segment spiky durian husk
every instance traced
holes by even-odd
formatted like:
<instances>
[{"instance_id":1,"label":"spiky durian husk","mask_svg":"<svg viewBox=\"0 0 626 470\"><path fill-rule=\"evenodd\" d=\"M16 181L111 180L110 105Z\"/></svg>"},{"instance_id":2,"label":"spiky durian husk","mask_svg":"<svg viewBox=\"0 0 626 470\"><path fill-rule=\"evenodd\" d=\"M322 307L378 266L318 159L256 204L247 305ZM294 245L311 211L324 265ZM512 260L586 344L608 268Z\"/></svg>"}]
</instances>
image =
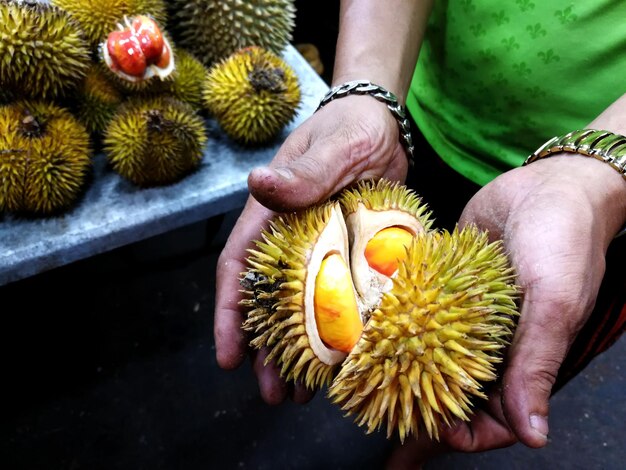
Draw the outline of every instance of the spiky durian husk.
<instances>
[{"instance_id":1,"label":"spiky durian husk","mask_svg":"<svg viewBox=\"0 0 626 470\"><path fill-rule=\"evenodd\" d=\"M87 128L92 133L100 133L104 131L108 123L123 100L122 95L106 76L104 68L101 64L94 64L89 70L82 84L79 88L78 93L79 97L77 101L77 115L79 119Z\"/></svg>"},{"instance_id":2,"label":"spiky durian husk","mask_svg":"<svg viewBox=\"0 0 626 470\"><path fill-rule=\"evenodd\" d=\"M23 211L39 214L49 214L68 207L73 203L83 186L86 174L91 165L91 153L88 134L83 125L66 110L55 105L42 102L28 102L22 101L6 106L0 107L0 126L3 130L0 139L0 176L0 205L11 211Z\"/></svg>"},{"instance_id":3,"label":"spiky durian husk","mask_svg":"<svg viewBox=\"0 0 626 470\"><path fill-rule=\"evenodd\" d=\"M256 241L256 249L250 251L249 263L253 268L241 279L246 299L240 303L250 310L242 328L254 334L250 345L257 349L267 346L270 350L266 362L275 361L285 379L303 382L309 389L316 389L329 383L337 367L325 364L316 357L311 347L305 326L304 285L306 279L308 255L331 217L332 205L326 204L311 208L301 213L281 216L271 222L269 231L262 231L262 241Z\"/></svg>"},{"instance_id":4,"label":"spiky durian husk","mask_svg":"<svg viewBox=\"0 0 626 470\"><path fill-rule=\"evenodd\" d=\"M124 16L134 16L140 14L150 15L160 24L165 24L167 17L165 4L163 0L51 0L51 2L69 13L79 24L86 35L92 50L96 51L100 43L106 40L109 33L116 29L118 23L123 20Z\"/></svg>"},{"instance_id":5,"label":"spiky durian husk","mask_svg":"<svg viewBox=\"0 0 626 470\"><path fill-rule=\"evenodd\" d=\"M181 49L175 49L175 71L163 80L156 76L144 81L130 82L122 79L106 68L107 77L112 80L121 91L130 96L138 96L153 97L161 95L171 96L190 105L197 111L203 107L203 94L207 71L203 64L190 53Z\"/></svg>"},{"instance_id":6,"label":"spiky durian husk","mask_svg":"<svg viewBox=\"0 0 626 470\"><path fill-rule=\"evenodd\" d=\"M175 19L171 22L177 33L180 45L189 50L208 66L227 57L239 49L250 46L258 46L279 54L291 39L291 32L294 28L295 8L293 0L258 0L251 2L244 2L237 0L173 0L171 10Z\"/></svg>"},{"instance_id":7,"label":"spiky durian husk","mask_svg":"<svg viewBox=\"0 0 626 470\"><path fill-rule=\"evenodd\" d=\"M411 214L421 223L425 230L429 230L433 222L432 213L415 192L404 185L385 179L375 180L361 180L354 186L346 189L340 193L339 200L345 218L357 210L360 203L368 209L376 211L384 211L396 209Z\"/></svg>"},{"instance_id":8,"label":"spiky durian husk","mask_svg":"<svg viewBox=\"0 0 626 470\"><path fill-rule=\"evenodd\" d=\"M256 47L249 47L234 54L211 69L207 77L204 93L204 102L209 111L213 114L225 132L233 139L245 144L259 144L267 142L276 136L284 126L293 119L300 101L300 91L296 74L282 59L270 52Z\"/></svg>"},{"instance_id":9,"label":"spiky durian husk","mask_svg":"<svg viewBox=\"0 0 626 470\"><path fill-rule=\"evenodd\" d=\"M180 179L198 166L203 156L202 150L207 139L203 120L188 105L172 98L158 97L146 100L134 100L122 105L107 127L104 140L104 150L114 170L132 182L140 186L148 186L170 184Z\"/></svg>"},{"instance_id":10,"label":"spiky durian husk","mask_svg":"<svg viewBox=\"0 0 626 470\"><path fill-rule=\"evenodd\" d=\"M485 397L480 382L496 380L495 364L501 362L501 351L511 336L516 313L514 276L500 242L489 244L487 234L471 227L460 232L421 234L416 237L408 250L408 257L400 266L391 291L385 294L380 307L372 315L359 341L343 364L329 391L329 396L371 433L385 423L389 437L397 428L401 440L411 433L416 434L421 422L430 436L437 438L441 426L451 422L454 416L467 420L471 410L472 396Z\"/></svg>"},{"instance_id":11,"label":"spiky durian husk","mask_svg":"<svg viewBox=\"0 0 626 470\"><path fill-rule=\"evenodd\" d=\"M57 98L79 83L84 76L90 64L89 48L76 22L72 20L66 12L48 4L0 0L0 87L14 89L19 95L29 98Z\"/></svg>"},{"instance_id":12,"label":"spiky durian husk","mask_svg":"<svg viewBox=\"0 0 626 470\"><path fill-rule=\"evenodd\" d=\"M202 109L203 101L203 91L207 73L207 70L201 62L191 53L181 49L176 51L176 67L173 76L173 80L166 83L167 92L176 98L189 104L195 109Z\"/></svg>"}]
</instances>

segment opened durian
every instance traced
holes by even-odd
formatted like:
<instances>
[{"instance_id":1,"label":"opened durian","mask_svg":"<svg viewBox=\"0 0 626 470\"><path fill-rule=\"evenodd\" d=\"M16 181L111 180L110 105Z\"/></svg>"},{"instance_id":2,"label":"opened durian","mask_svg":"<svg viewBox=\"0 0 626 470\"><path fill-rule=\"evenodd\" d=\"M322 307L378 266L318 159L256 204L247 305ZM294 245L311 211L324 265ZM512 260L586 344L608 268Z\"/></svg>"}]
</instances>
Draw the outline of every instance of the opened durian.
<instances>
[{"instance_id":1,"label":"opened durian","mask_svg":"<svg viewBox=\"0 0 626 470\"><path fill-rule=\"evenodd\" d=\"M376 271L378 266L371 267L366 261L363 269L363 254L349 251L349 234L355 230L347 227L340 202L329 202L297 214L288 214L273 220L270 231L263 231L263 240L259 241L248 260L251 268L242 281L248 298L241 302L251 310L243 328L256 334L252 342L254 347L270 346L271 351L268 360L275 359L286 378L301 381L311 388L317 388L330 382L338 366L345 358L360 336L363 324L388 286L389 278ZM346 210L352 214L356 205L359 214L366 213L371 244L375 243L386 229L398 228L411 236L428 229L432 225L426 208L415 194L404 187L381 180L377 183L363 182L353 191L345 194ZM374 293L363 296L353 287L350 265L359 265L359 274ZM367 208L361 201L361 195L368 196L374 190L383 196ZM393 246L380 246L382 250L402 251ZM344 328L351 331L349 338L341 338ZM348 217L349 221L359 224L360 218ZM327 304L334 300L342 304L334 306ZM304 288L318 284L318 288ZM333 338L339 332L340 338Z\"/></svg>"},{"instance_id":2,"label":"opened durian","mask_svg":"<svg viewBox=\"0 0 626 470\"><path fill-rule=\"evenodd\" d=\"M149 186L169 184L177 181L198 167L203 155L202 151L207 139L203 119L195 113L190 106L173 98L157 97L146 100L132 100L122 105L107 127L104 138L104 147L105 153L114 170L125 178L140 186Z\"/></svg>"},{"instance_id":3,"label":"opened durian","mask_svg":"<svg viewBox=\"0 0 626 470\"><path fill-rule=\"evenodd\" d=\"M512 272L500 243L489 243L487 235L471 227L450 233L430 232L430 214L415 194L404 187L384 181L362 183L339 194L338 200L275 219L247 258L250 266L241 281L245 298L241 304L249 311L242 327L252 334L252 347L269 347L268 361L275 360L284 378L302 382L314 389L330 383L329 396L370 432L386 424L388 435L397 432L402 440L423 426L430 436L438 438L438 430L455 416L468 420L472 398L485 396L480 383L495 379L495 366L514 326L516 289Z\"/></svg>"},{"instance_id":4,"label":"opened durian","mask_svg":"<svg viewBox=\"0 0 626 470\"><path fill-rule=\"evenodd\" d=\"M131 18L127 17L113 30L108 34L106 42L101 43L100 55L112 80L124 91L132 93L151 91L159 92L165 90L164 81L173 80L175 68L175 57L171 42L159 25L153 18L143 15L138 15Z\"/></svg>"},{"instance_id":5,"label":"opened durian","mask_svg":"<svg viewBox=\"0 0 626 470\"><path fill-rule=\"evenodd\" d=\"M257 47L250 47L235 53L227 59L212 67L207 76L204 93L204 104L214 116L227 135L236 141L246 144L262 144L271 140L293 119L300 101L300 90L296 74L291 67L275 54Z\"/></svg>"},{"instance_id":6,"label":"opened durian","mask_svg":"<svg viewBox=\"0 0 626 470\"><path fill-rule=\"evenodd\" d=\"M0 0L0 88L13 90L17 95L27 98L56 99L78 84L85 74L90 64L89 48L76 22L65 12L49 4L8 0Z\"/></svg>"},{"instance_id":7,"label":"opened durian","mask_svg":"<svg viewBox=\"0 0 626 470\"><path fill-rule=\"evenodd\" d=\"M258 46L279 54L291 39L291 32L294 27L295 9L293 0L257 0L249 2L237 0L172 0L171 7L173 19L170 24L178 34L177 39L181 46L189 50L208 66L227 57L239 49L250 46Z\"/></svg>"},{"instance_id":8,"label":"opened durian","mask_svg":"<svg viewBox=\"0 0 626 470\"><path fill-rule=\"evenodd\" d=\"M84 186L86 175L91 165L91 153L88 133L83 125L66 110L55 105L41 102L20 101L0 108L0 189L0 210L41 214L49 214L66 208L74 202Z\"/></svg>"}]
</instances>

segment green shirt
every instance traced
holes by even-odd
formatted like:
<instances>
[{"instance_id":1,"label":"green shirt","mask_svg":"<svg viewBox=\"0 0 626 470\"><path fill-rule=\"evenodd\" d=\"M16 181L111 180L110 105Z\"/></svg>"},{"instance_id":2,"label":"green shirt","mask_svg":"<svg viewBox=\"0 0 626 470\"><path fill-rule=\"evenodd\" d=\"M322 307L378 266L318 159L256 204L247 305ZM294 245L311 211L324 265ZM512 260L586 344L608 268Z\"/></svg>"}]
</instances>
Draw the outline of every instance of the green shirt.
<instances>
[{"instance_id":1,"label":"green shirt","mask_svg":"<svg viewBox=\"0 0 626 470\"><path fill-rule=\"evenodd\" d=\"M585 126L626 91L626 0L436 0L407 101L407 106L425 137L441 157L457 171L479 184L485 184L502 172L520 165L525 158L548 139Z\"/></svg>"}]
</instances>

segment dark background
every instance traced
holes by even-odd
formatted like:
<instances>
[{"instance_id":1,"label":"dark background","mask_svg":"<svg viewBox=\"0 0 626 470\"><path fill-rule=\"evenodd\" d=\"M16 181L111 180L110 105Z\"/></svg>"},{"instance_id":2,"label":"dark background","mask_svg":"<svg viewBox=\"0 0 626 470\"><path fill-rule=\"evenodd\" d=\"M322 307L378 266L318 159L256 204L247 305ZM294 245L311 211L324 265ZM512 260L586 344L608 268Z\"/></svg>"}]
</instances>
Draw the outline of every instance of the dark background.
<instances>
[{"instance_id":1,"label":"dark background","mask_svg":"<svg viewBox=\"0 0 626 470\"><path fill-rule=\"evenodd\" d=\"M3 389L0 455L3 468L16 469L322 469L381 469L391 445L381 433L367 436L319 393L311 403L301 406L289 403L276 407L265 405L258 396L256 382L248 364L235 371L223 371L216 367L212 328L216 259L237 213L229 213L224 220L219 217L57 269L0 288L2 320L2 353ZM478 468L579 468L622 469L626 460L625 441L626 339L622 339L555 396L552 402L550 443L545 449L533 450L520 446L482 454L444 456L426 466L433 469Z\"/></svg>"}]
</instances>

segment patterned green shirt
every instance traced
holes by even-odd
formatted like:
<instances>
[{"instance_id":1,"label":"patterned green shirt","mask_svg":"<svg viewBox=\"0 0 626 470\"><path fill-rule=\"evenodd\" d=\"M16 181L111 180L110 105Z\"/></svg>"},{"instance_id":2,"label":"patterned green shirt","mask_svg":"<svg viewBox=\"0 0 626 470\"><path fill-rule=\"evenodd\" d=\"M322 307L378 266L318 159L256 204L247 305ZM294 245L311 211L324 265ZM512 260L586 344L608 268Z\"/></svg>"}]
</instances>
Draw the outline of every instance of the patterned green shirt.
<instances>
[{"instance_id":1,"label":"patterned green shirt","mask_svg":"<svg viewBox=\"0 0 626 470\"><path fill-rule=\"evenodd\" d=\"M585 126L626 91L626 0L436 0L434 9L407 100L407 106L427 140L444 160L463 175L480 184L485 184L502 172L520 165L525 157L550 138Z\"/></svg>"}]
</instances>

